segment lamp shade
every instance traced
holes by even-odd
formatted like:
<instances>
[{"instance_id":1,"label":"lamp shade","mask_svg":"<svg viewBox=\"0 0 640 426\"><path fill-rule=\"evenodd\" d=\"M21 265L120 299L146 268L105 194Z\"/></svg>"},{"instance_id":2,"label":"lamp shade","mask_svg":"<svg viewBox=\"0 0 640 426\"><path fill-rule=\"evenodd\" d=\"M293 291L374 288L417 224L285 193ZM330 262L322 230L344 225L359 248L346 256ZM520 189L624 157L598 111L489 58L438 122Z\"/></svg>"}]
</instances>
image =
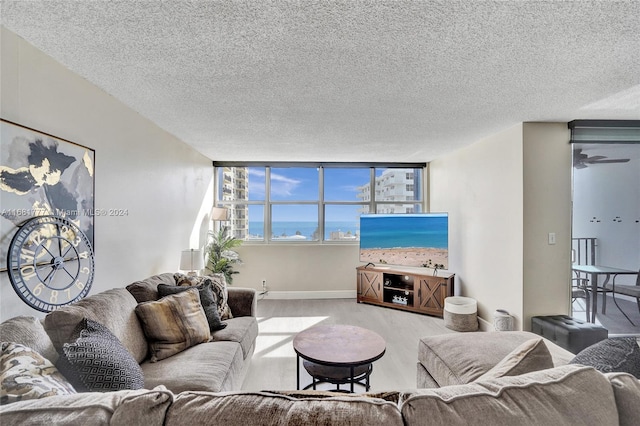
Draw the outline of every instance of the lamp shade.
<instances>
[{"instance_id":1,"label":"lamp shade","mask_svg":"<svg viewBox=\"0 0 640 426\"><path fill-rule=\"evenodd\" d=\"M210 218L213 221L224 221L229 220L230 216L230 210L226 208L222 207L215 207L215 206L211 209Z\"/></svg>"},{"instance_id":2,"label":"lamp shade","mask_svg":"<svg viewBox=\"0 0 640 426\"><path fill-rule=\"evenodd\" d=\"M187 250L183 250L181 254L180 267L181 270L192 271L198 271L204 268L203 254L201 250L197 249L189 249Z\"/></svg>"}]
</instances>

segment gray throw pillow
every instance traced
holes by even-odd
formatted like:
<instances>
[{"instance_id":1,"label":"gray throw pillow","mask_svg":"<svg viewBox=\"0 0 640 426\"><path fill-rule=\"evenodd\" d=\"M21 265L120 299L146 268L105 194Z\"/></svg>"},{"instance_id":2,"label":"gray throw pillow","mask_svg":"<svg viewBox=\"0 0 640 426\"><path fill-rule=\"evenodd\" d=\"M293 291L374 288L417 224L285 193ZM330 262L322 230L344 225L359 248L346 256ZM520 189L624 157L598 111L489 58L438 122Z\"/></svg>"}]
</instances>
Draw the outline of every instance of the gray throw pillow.
<instances>
[{"instance_id":1,"label":"gray throw pillow","mask_svg":"<svg viewBox=\"0 0 640 426\"><path fill-rule=\"evenodd\" d=\"M198 289L201 304L208 322L210 331L212 332L223 329L228 325L225 323L221 322L217 307L217 301L212 289L212 284L210 280L206 280L200 285L194 287L182 286L175 286L164 284L159 284L157 288L159 296L162 297L179 293L194 288Z\"/></svg>"},{"instance_id":2,"label":"gray throw pillow","mask_svg":"<svg viewBox=\"0 0 640 426\"><path fill-rule=\"evenodd\" d=\"M144 375L139 365L115 335L103 325L90 319L84 318L73 331L71 343L65 343L62 348L56 366L61 373L70 381L78 392L102 392L133 389L140 389L144 387Z\"/></svg>"},{"instance_id":3,"label":"gray throw pillow","mask_svg":"<svg viewBox=\"0 0 640 426\"><path fill-rule=\"evenodd\" d=\"M611 338L603 340L586 348L577 354L569 363L590 366L604 373L619 372L623 372L631 374L637 378L640 378L640 347L637 342L635 337L622 337L618 338Z\"/></svg>"}]
</instances>

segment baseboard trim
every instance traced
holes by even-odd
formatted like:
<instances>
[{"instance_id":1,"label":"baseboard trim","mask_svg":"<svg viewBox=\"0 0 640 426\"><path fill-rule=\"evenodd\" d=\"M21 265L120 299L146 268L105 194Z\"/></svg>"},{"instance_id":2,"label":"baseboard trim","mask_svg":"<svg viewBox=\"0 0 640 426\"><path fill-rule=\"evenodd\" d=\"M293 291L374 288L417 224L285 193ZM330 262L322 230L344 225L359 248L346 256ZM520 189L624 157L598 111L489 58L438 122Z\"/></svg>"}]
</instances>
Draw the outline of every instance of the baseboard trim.
<instances>
[{"instance_id":1,"label":"baseboard trim","mask_svg":"<svg viewBox=\"0 0 640 426\"><path fill-rule=\"evenodd\" d=\"M333 291L269 291L260 297L270 299L355 299L357 295L356 290L335 290Z\"/></svg>"},{"instance_id":2,"label":"baseboard trim","mask_svg":"<svg viewBox=\"0 0 640 426\"><path fill-rule=\"evenodd\" d=\"M494 328L492 323L480 317L478 317L479 323L479 330L482 331L494 331Z\"/></svg>"}]
</instances>

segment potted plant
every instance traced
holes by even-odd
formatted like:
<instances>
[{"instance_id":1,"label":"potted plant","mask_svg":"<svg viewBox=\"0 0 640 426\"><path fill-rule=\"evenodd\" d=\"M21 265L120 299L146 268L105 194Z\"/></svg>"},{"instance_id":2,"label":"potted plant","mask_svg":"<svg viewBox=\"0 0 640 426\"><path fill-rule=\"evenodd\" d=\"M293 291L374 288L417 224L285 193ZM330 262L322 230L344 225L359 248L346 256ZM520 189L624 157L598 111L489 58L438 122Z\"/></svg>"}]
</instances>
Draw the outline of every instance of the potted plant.
<instances>
[{"instance_id":1,"label":"potted plant","mask_svg":"<svg viewBox=\"0 0 640 426\"><path fill-rule=\"evenodd\" d=\"M223 274L228 284L232 284L233 275L240 272L233 270L233 265L242 263L237 252L232 250L242 244L242 240L235 238L229 234L229 230L227 226L223 226L217 231L210 231L208 235L209 237L209 242L206 247L206 255L207 257L206 268L209 273L219 273Z\"/></svg>"}]
</instances>

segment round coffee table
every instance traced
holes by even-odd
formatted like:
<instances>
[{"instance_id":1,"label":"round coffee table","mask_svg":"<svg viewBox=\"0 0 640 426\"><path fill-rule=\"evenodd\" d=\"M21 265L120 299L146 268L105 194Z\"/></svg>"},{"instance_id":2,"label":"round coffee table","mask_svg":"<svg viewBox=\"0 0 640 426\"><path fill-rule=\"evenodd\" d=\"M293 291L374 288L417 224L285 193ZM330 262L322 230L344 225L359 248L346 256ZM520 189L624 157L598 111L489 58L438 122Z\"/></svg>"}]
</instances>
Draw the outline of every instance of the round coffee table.
<instances>
[{"instance_id":1,"label":"round coffee table","mask_svg":"<svg viewBox=\"0 0 640 426\"><path fill-rule=\"evenodd\" d=\"M323 366L349 369L344 383L350 383L350 391L354 393L354 384L359 382L359 378L356 374L356 370L363 371L361 367L372 363L382 357L386 350L386 343L380 335L370 330L361 327L346 325L318 325L305 330L297 334L293 341L293 347L297 355L297 389L300 389L300 358L315 364ZM368 388L368 377L372 368L365 368ZM314 376L313 386L317 383ZM323 371L319 367L317 371Z\"/></svg>"}]
</instances>

